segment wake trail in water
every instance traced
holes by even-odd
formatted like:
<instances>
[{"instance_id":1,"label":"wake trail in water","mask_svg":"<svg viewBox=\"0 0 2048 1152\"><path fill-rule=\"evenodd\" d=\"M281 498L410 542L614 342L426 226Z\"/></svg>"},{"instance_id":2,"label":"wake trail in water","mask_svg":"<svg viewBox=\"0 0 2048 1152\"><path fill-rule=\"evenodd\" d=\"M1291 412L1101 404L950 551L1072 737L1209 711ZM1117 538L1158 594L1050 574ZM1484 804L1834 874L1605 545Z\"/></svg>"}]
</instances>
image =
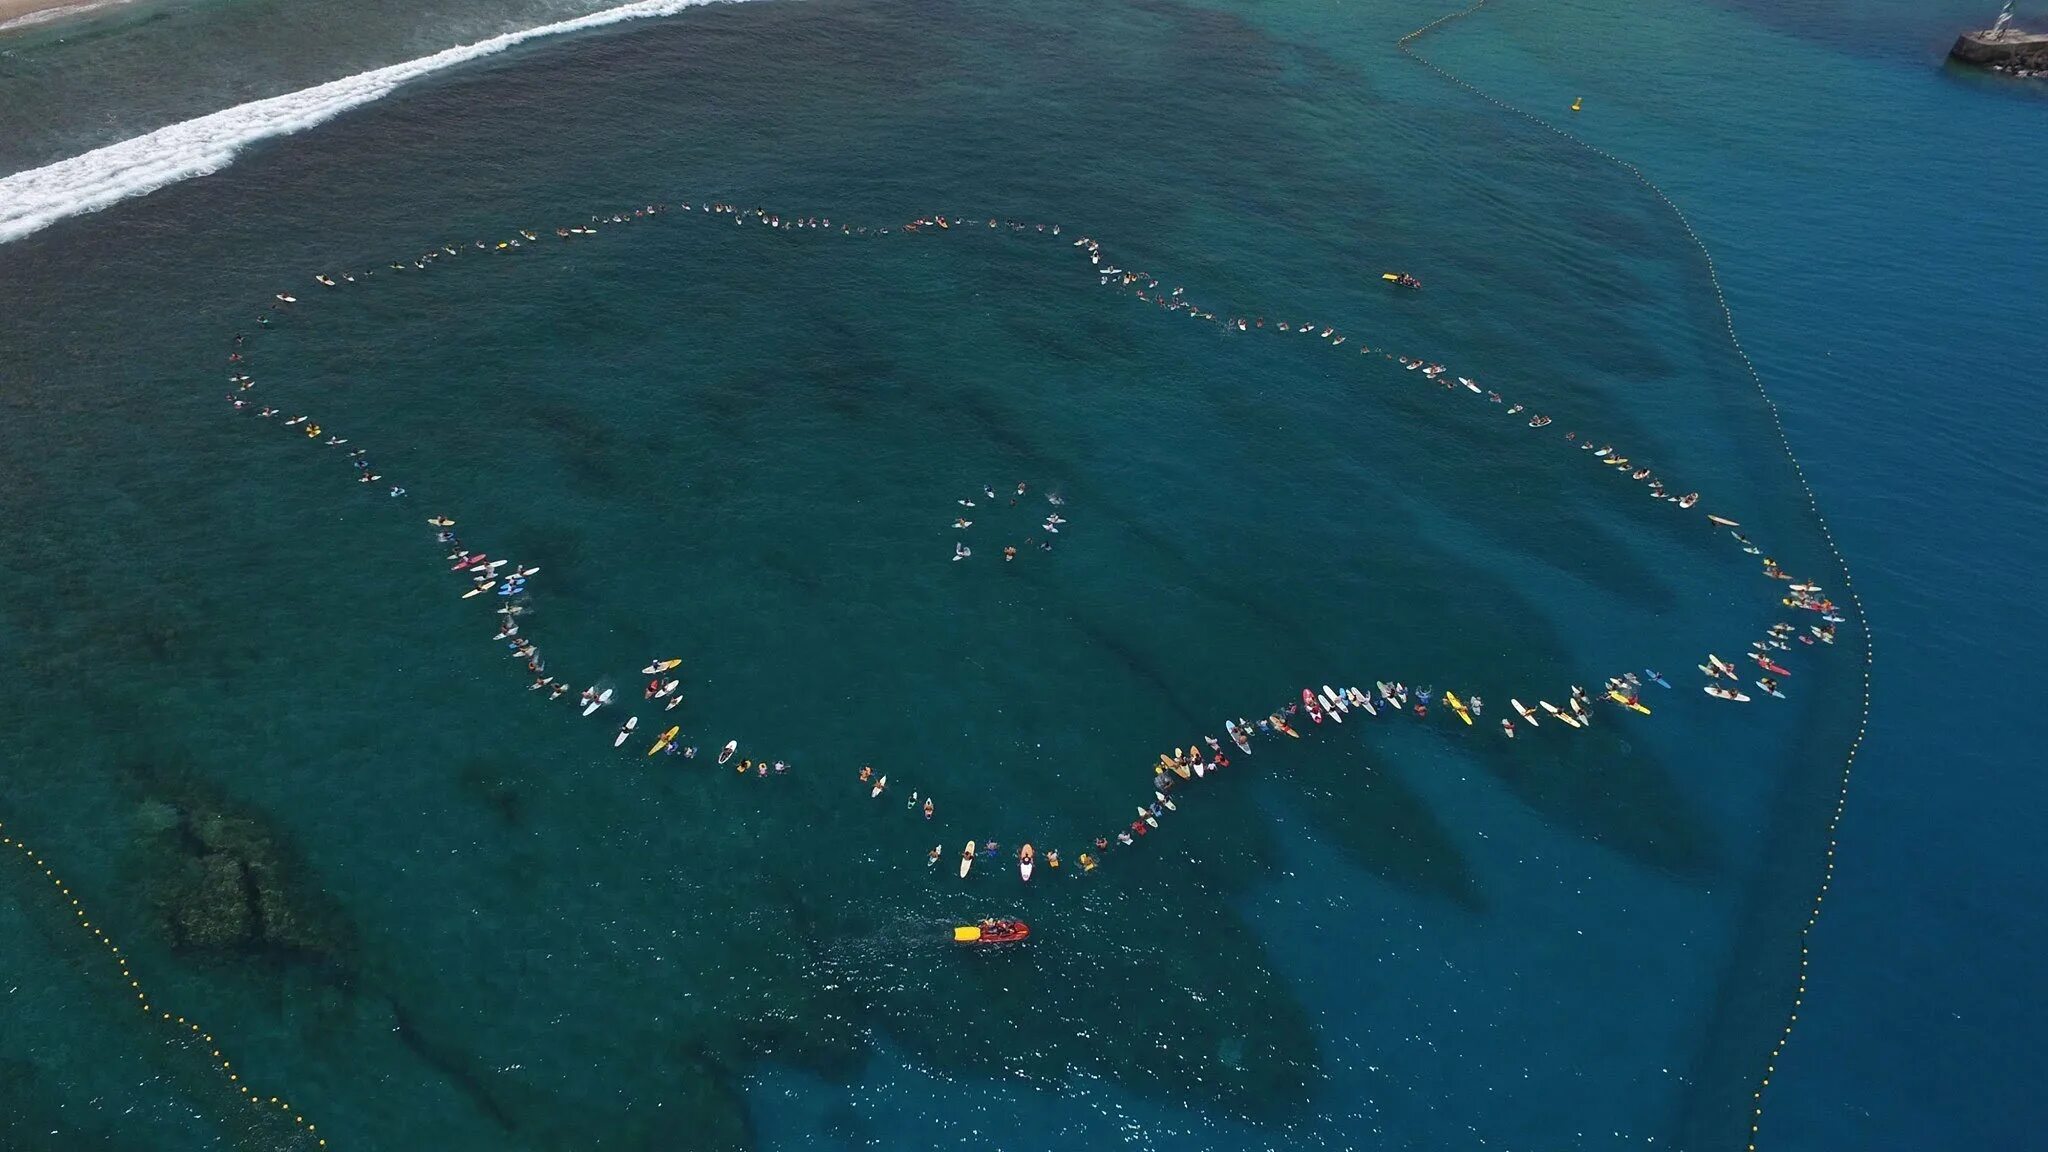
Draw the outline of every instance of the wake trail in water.
<instances>
[{"instance_id":1,"label":"wake trail in water","mask_svg":"<svg viewBox=\"0 0 2048 1152\"><path fill-rule=\"evenodd\" d=\"M737 0L640 0L587 15L509 33L279 96L249 102L0 179L0 243L11 242L73 215L100 210L126 199L225 168L242 148L261 139L302 131L356 107L384 97L407 82L512 48L527 41L639 19L668 16L705 4Z\"/></svg>"}]
</instances>

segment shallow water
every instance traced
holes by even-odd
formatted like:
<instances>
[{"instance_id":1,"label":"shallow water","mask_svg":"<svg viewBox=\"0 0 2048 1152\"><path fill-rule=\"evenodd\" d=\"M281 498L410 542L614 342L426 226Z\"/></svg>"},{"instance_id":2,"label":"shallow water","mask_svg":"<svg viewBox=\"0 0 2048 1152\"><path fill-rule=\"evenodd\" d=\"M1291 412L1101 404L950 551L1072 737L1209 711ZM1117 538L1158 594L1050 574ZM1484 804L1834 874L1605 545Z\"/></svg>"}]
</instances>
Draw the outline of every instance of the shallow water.
<instances>
[{"instance_id":1,"label":"shallow water","mask_svg":"<svg viewBox=\"0 0 2048 1152\"><path fill-rule=\"evenodd\" d=\"M1175 1147L1727 1144L1743 1136L1760 1053L1780 1027L1859 683L1853 639L1798 666L1793 701L1744 713L1712 707L1673 671L1774 619L1747 559L1598 468L1382 363L1281 337L1240 341L1099 289L1066 239L1086 234L1220 311L1336 322L1357 340L1430 354L1709 491L1796 572L1831 563L1678 223L1621 171L1453 90L1390 46L1436 11L1228 13L1155 5L817 4L733 6L517 50L245 155L226 169L0 250L11 461L0 640L43 691L8 704L7 824L61 868L163 1002L206 1022L262 1093L284 1096L338 1146L949 1146L990 1140ZM1802 51L1712 10L1633 19L1599 6L1487 11L1423 47L1514 100L1585 90L1604 118L1574 125L1637 160L1696 214L1826 500L1871 524L1834 373L1798 368L1799 313L1763 287L1815 270L1735 207L1764 180L1698 162L1712 135L1751 140L1762 109L1684 99L1721 75L1550 74L1517 48L1588 28L1654 43L1686 33ZM11 1000L10 1139L102 1146L305 1142L288 1122L250 1123L202 1054L166 1050L33 882L5 880L32 1000ZM1128 817L1157 752L1326 679L1470 685L1490 701L1649 662L1681 687L1655 717L1611 717L1574 742L1413 725L1341 729L1258 750L1094 877L1018 889L997 866L954 881L949 847L970 837L1078 848ZM794 775L765 781L612 754L603 731L528 697L421 535L429 509L458 516L467 541L541 565L533 624L552 665L631 690L651 652L685 657L688 735L792 760ZM309 275L683 197L884 225L935 211L1063 223L1063 237L794 235L678 215L505 257L476 253L329 296ZM232 948L178 947L175 812L249 816L296 914ZM401 504L352 486L335 456L224 410L217 373L227 336L282 287L304 305L254 342L261 396L357 439L413 494ZM976 509L973 562L948 564L957 497L1021 480L1069 499L1058 549L1002 565L996 542L1030 532L1037 509ZM1033 920L1032 948L984 956L943 944L950 922L998 911ZM1895 65L1835 61L1843 120ZM1925 109L1936 122L2003 95L1954 84ZM1896 567L1867 528L1844 544L1885 578ZM935 828L898 806L908 787L939 797ZM895 780L873 803L852 772L872 760ZM1424 294L1384 292L1382 268L1416 270ZM1870 381L1894 336L1852 347Z\"/></svg>"}]
</instances>

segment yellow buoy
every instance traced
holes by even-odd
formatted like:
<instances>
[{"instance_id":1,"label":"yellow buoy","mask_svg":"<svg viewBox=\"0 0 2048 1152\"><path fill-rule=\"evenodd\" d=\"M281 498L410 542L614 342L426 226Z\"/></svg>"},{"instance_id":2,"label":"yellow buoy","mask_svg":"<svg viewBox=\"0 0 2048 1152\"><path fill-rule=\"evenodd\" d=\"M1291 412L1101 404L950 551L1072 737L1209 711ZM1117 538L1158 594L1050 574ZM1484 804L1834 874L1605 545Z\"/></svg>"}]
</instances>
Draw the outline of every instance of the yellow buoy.
<instances>
[{"instance_id":1,"label":"yellow buoy","mask_svg":"<svg viewBox=\"0 0 2048 1152\"><path fill-rule=\"evenodd\" d=\"M1576 112L1581 110L1582 106L1582 98L1575 98L1569 110Z\"/></svg>"}]
</instances>

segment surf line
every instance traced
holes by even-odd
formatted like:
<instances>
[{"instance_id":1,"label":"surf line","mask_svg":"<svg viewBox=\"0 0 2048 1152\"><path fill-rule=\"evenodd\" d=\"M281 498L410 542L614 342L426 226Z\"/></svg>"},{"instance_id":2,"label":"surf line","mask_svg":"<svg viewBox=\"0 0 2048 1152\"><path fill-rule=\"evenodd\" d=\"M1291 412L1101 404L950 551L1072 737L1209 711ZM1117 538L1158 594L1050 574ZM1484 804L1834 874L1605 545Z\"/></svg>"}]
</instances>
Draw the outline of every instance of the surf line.
<instances>
[{"instance_id":1,"label":"surf line","mask_svg":"<svg viewBox=\"0 0 2048 1152\"><path fill-rule=\"evenodd\" d=\"M1784 451L1807 498L1809 508L1841 572L1864 641L1861 714L1843 764L1835 808L1827 819L1825 856L1809 917L1800 931L1796 989L1786 1023L1772 1045L1754 1094L1748 1152L1757 1152L1765 1099L1777 1062L1791 1040L1807 988L1811 965L1810 949L1826 895L1834 878L1840 825L1845 813L1856 758L1865 740L1870 718L1871 680L1874 667L1874 639L1865 608L1850 571L1785 430L1779 410L1739 338L1712 254L1679 205L1636 165L1528 111L1496 97L1420 55L1412 46L1419 38L1479 11L1488 0L1477 0L1467 8L1446 14L1403 37L1396 43L1402 53L1474 95L1607 160L1633 177L1671 212L1702 259L1722 317L1727 338L1770 415Z\"/></svg>"},{"instance_id":2,"label":"surf line","mask_svg":"<svg viewBox=\"0 0 2048 1152\"><path fill-rule=\"evenodd\" d=\"M228 166L243 147L267 138L301 131L382 97L413 80L507 50L531 40L564 35L634 20L672 16L694 7L737 0L640 0L574 18L506 33L281 95L244 103L0 179L0 244L18 239L68 217L95 211Z\"/></svg>"},{"instance_id":3,"label":"surf line","mask_svg":"<svg viewBox=\"0 0 2048 1152\"><path fill-rule=\"evenodd\" d=\"M252 1090L216 1045L216 1039L196 1022L161 1007L153 1002L131 970L127 957L102 928L93 923L74 892L47 861L28 844L5 830L5 823L0 821L0 849L15 849L13 853L51 882L59 897L67 900L77 925L106 950L135 997L140 1011L146 1016L154 1016L163 1025L180 1030L179 1041L186 1046L196 1042L205 1046L210 1058L225 1077L254 1108L267 1109L274 1106L308 1136L317 1141L316 1147L326 1147L326 1139L317 1136L316 1128L287 1101L274 1096L264 1097Z\"/></svg>"},{"instance_id":4,"label":"surf line","mask_svg":"<svg viewBox=\"0 0 2048 1152\"><path fill-rule=\"evenodd\" d=\"M892 227L856 227L843 221L835 231L830 217L787 215L720 202L696 204L649 204L554 228L556 243L583 243L605 231L672 215L692 215L758 231L867 237L984 233L983 217L928 215ZM529 690L550 689L549 700L565 697L571 685L548 674L539 651L520 624L531 598L526 578L539 571L469 549L457 536L455 520L439 514L429 518L437 541L454 550L447 558L472 586L462 594L465 600L492 592L504 599L494 640L503 641L536 677ZM1098 283L1166 312L1201 321L1226 333L1292 334L1312 337L1334 352L1350 338L1334 326L1309 320L1278 320L1269 328L1265 316L1220 316L1191 301L1182 287L1165 288L1150 273L1118 267L1095 239L1084 236L1067 244L1086 258ZM1321 694L1303 688L1299 706L1289 702L1260 721L1224 725L1239 748L1249 754L1251 735L1300 737L1285 717L1305 715L1319 727L1329 715L1340 725L1353 705L1370 717L1380 715L1364 692L1325 687ZM1834 625L1843 619L1815 585L1791 583L1782 605L1819 612L1828 626L1813 625L1805 636L1789 623L1775 624L1750 652L1765 673L1791 674L1771 662L1774 651L1792 652L1790 640L1834 642ZM1209 766L1198 747L1165 755L1152 767L1153 803L1139 807L1139 819L1115 834L1118 845L1132 846L1176 806L1164 794L1179 780L1205 776ZM1443 365L1382 350L1377 355L1458 397L1468 393L1503 406L1506 398L1466 377L1449 377ZM228 354L229 401L238 412L251 409L248 391L257 385L243 350L247 334L236 334ZM286 418L283 410L265 405L255 415L281 424L297 437L334 447L351 443L301 414ZM1746 703L1736 668L1710 653L1700 669L1708 678L1707 695ZM390 261L388 269L399 277L431 274L466 250L445 242L409 260ZM538 231L523 228L496 242L472 238L468 249L499 260L546 242ZM1575 730L1593 723L1592 697L1574 685L1564 709L1537 699L1548 716ZM1061 236L1063 225L986 218L986 232L1047 240ZM648 690L648 700L667 698L663 713L680 704L679 682L661 678L681 660L658 660L641 672L657 677ZM1608 679L1604 697L1634 712L1650 713L1637 696L1643 682L1632 673ZM1641 464L1628 476L1646 485L1652 498L1688 511L1698 502L1699 494L1674 495ZM1707 521L1728 528L1745 553L1762 557L1765 577L1786 582L1794 580L1737 530L1738 522L1709 512ZM1563 437L1603 465L1625 472L1631 462L1608 445L1595 449L1593 438L1566 431ZM323 289L315 298L371 281L377 269L313 275ZM270 328L272 319L302 315L298 297L281 291L255 321L260 328ZM599 690L600 679L576 699L586 718L611 705L612 689ZM384 480L367 459L367 449L355 446L346 453L363 484ZM1381 699L1397 713L1409 710L1406 686L1375 683ZM1481 710L1476 696L1468 706L1447 690L1442 700L1468 728ZM660 736L646 755L691 752L677 749L678 725ZM614 748L622 748L638 728L635 714L615 733ZM1510 700L1518 716L1533 729L1544 715ZM1414 278L1390 273L1383 277L1404 291L1420 287ZM1424 718L1431 693L1419 687L1413 715ZM729 764L739 745L735 738L720 751L718 765ZM1530 429L1541 429L1553 421L1537 413L1525 421ZM976 845L963 855L961 878L967 879ZM1218 754L1215 767L1226 767L1219 741L1204 739ZM1772 697L1782 695L1767 677L1757 684ZM1520 418L1524 404L1504 408L1509 418ZM944 855L942 845L927 855L928 867ZM1502 728L1510 739L1517 733L1511 720L1502 719ZM736 765L742 775L756 768L750 758ZM873 786L870 798L880 798L887 776ZM1095 867L1085 852L1079 859L1084 873ZM1652 682L1671 687L1660 675L1645 669ZM393 498L407 496L404 486L390 485ZM757 774L767 777L772 767L764 758ZM1107 851L1109 837L1098 837L1094 846ZM783 774L787 763L776 760L772 771ZM1047 866L1057 868L1055 853L1048 851ZM1375 350L1361 343L1359 353L1370 356ZM1719 686L1724 677L1738 687ZM994 855L992 844L978 854Z\"/></svg>"}]
</instances>

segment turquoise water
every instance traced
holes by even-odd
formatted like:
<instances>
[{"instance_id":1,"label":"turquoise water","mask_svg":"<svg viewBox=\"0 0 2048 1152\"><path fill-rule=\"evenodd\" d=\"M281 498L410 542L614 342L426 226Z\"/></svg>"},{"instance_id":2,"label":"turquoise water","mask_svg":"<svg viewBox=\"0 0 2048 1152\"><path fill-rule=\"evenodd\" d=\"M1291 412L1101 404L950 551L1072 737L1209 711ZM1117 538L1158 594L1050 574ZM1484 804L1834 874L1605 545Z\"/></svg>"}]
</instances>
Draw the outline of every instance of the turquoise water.
<instances>
[{"instance_id":1,"label":"turquoise water","mask_svg":"<svg viewBox=\"0 0 2048 1152\"><path fill-rule=\"evenodd\" d=\"M226 170L33 235L0 251L9 535L0 640L38 692L7 703L6 826L50 860L164 1007L202 1022L277 1114L247 1110L210 1060L128 1006L126 985L34 872L8 875L8 1141L26 1146L635 1147L957 1145L1723 1147L1745 1142L1757 1076L1792 1004L1799 942L1859 705L1858 638L1799 659L1791 702L1718 709L1673 672L1775 619L1745 556L1572 453L1386 365L1295 338L1236 339L1101 289L1066 241L1085 234L1222 313L1311 320L1446 362L1709 493L1790 568L1838 585L1832 562L1678 222L1624 172L1451 87L1391 46L1441 10L752 3L542 43L428 80L314 131L252 147ZM1883 707L1949 632L1990 650L2040 637L2011 482L2039 461L2002 373L1930 394L1974 333L2003 332L2012 364L2038 362L2040 252L1982 234L2039 193L2038 102L1889 53L1835 54L1718 9L1507 5L1421 42L1430 58L1532 109L1588 98L1574 126L1663 183L1714 248L1738 319L1878 618L1879 700L1797 1035L1765 1119L1793 1146L1934 1142L1968 1122L1984 1143L2025 1121L1997 1075L1916 1075L1900 1051L1939 1042L2011 1059L2032 1043L1989 951L1963 988L1946 941L1984 940L1997 890L1958 876L2040 876L1982 801L2029 732L1994 715ZM949 857L967 837L1078 849L1128 819L1157 753L1317 683L1396 678L1506 699L1652 662L1680 687L1652 718L1610 716L1578 738L1356 723L1253 753L1094 876L1020 887L990 864L961 885ZM796 765L766 781L612 754L601 722L537 702L428 549L427 512L456 515L468 542L539 565L532 626L553 666L630 691L651 653L686 658L685 732ZM562 245L549 232L597 212L687 198L884 226L934 211L1062 224L1062 236L792 234L673 214ZM277 290L303 304L251 343L255 393L369 446L406 501L354 486L337 455L225 407L220 357ZM1067 497L1058 549L1000 564L996 535L1031 533L1023 509L977 509L972 562L949 564L958 497L1020 481ZM426 26L361 21L355 47L262 66L241 100L405 57ZM19 165L68 153L139 92L110 81L43 107ZM277 905L223 942L194 923L225 845ZM994 912L1030 918L1034 944L1002 955L954 951L948 925ZM227 5L100 32L162 51L243 17ZM392 274L385 262L520 227L544 243ZM90 48L46 37L11 56L53 69ZM2001 613L1948 618L1964 570ZM375 267L376 282L327 295L311 274ZM867 761L893 774L879 802L852 775ZM1930 753L1977 787L1930 789ZM913 787L939 800L931 826L897 803ZM1421 274L1423 294L1386 293L1384 268ZM1905 875L1908 841L1943 861ZM498 31L511 8L449 25Z\"/></svg>"}]
</instances>

